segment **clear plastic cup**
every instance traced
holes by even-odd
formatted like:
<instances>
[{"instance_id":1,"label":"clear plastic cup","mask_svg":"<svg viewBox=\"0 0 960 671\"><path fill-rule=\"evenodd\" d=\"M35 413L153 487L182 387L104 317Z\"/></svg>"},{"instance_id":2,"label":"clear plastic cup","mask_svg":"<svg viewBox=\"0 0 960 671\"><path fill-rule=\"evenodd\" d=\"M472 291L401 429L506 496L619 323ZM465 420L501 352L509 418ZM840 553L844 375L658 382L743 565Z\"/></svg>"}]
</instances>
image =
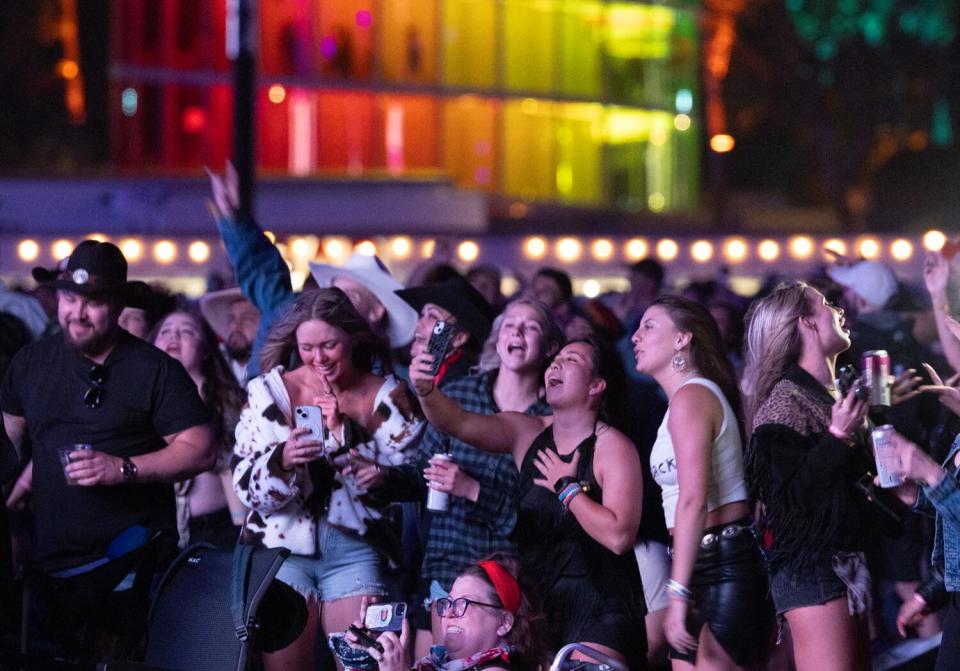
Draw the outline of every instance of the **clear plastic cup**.
<instances>
[{"instance_id":1,"label":"clear plastic cup","mask_svg":"<svg viewBox=\"0 0 960 671\"><path fill-rule=\"evenodd\" d=\"M71 459L70 455L74 452L84 450L92 450L92 446L90 444L78 443L58 448L59 456L66 480L68 485L76 485L76 482L67 474L66 469L67 465L79 459L75 458Z\"/></svg>"}]
</instances>

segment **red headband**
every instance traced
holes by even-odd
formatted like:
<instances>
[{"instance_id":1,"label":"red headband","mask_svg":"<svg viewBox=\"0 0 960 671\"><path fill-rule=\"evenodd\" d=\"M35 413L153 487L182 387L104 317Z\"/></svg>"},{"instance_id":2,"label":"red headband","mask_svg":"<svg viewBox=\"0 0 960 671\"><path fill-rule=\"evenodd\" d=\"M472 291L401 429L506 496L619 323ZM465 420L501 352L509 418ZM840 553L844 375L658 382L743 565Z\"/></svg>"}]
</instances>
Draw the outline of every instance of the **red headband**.
<instances>
[{"instance_id":1,"label":"red headband","mask_svg":"<svg viewBox=\"0 0 960 671\"><path fill-rule=\"evenodd\" d=\"M520 588L515 578L500 564L491 560L487 560L478 563L493 584L498 597L506 610L515 615L519 609L521 600Z\"/></svg>"}]
</instances>

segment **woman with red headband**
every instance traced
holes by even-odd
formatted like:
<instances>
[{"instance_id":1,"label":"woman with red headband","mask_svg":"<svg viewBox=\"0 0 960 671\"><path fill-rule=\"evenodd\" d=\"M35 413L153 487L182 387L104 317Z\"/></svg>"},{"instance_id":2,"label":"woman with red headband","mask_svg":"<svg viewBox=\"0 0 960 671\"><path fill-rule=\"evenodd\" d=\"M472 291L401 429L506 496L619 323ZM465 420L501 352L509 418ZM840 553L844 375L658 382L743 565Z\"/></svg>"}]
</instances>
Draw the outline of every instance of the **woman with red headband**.
<instances>
[{"instance_id":1,"label":"woman with red headband","mask_svg":"<svg viewBox=\"0 0 960 671\"><path fill-rule=\"evenodd\" d=\"M371 647L366 651L378 661L379 671L406 671L412 668L417 671L534 671L548 664L544 639L544 619L535 612L526 593L521 588L516 576L516 563L501 554L467 568L455 581L448 596L435 601L434 607L441 619L441 643L432 647L429 655L411 664L408 651L409 625L405 619L399 638L394 632L384 632L376 640L384 650Z\"/></svg>"}]
</instances>

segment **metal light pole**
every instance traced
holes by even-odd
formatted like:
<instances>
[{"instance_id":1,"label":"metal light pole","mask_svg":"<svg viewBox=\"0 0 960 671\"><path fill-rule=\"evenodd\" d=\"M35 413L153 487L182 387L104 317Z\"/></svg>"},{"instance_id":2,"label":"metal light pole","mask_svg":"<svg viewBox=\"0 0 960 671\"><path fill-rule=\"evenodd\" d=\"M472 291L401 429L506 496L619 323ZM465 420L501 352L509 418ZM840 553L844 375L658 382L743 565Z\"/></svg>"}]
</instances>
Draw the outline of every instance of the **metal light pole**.
<instances>
[{"instance_id":1,"label":"metal light pole","mask_svg":"<svg viewBox=\"0 0 960 671\"><path fill-rule=\"evenodd\" d=\"M233 64L234 108L233 146L233 160L238 176L239 200L238 216L242 219L252 215L255 177L255 133L254 128L257 38L257 13L256 0L228 0L226 30L226 56Z\"/></svg>"}]
</instances>

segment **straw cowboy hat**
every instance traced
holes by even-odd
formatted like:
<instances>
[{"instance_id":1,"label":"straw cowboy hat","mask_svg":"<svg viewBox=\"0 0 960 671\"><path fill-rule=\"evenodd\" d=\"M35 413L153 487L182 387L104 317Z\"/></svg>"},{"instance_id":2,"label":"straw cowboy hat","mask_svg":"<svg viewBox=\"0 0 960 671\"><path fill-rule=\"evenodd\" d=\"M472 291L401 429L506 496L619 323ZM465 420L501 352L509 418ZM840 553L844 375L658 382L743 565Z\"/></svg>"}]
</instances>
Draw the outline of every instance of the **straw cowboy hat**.
<instances>
[{"instance_id":1,"label":"straw cowboy hat","mask_svg":"<svg viewBox=\"0 0 960 671\"><path fill-rule=\"evenodd\" d=\"M230 306L238 301L250 302L243 294L240 288L234 287L204 294L199 300L199 308L203 316L220 339L226 340L228 333L228 318Z\"/></svg>"},{"instance_id":2,"label":"straw cowboy hat","mask_svg":"<svg viewBox=\"0 0 960 671\"><path fill-rule=\"evenodd\" d=\"M310 263L310 270L319 287L329 287L337 277L349 278L365 286L382 304L388 316L386 335L392 348L403 347L412 341L418 313L393 292L403 289L403 285L391 276L390 272L378 257L354 253L343 266L333 266L328 264Z\"/></svg>"}]
</instances>

